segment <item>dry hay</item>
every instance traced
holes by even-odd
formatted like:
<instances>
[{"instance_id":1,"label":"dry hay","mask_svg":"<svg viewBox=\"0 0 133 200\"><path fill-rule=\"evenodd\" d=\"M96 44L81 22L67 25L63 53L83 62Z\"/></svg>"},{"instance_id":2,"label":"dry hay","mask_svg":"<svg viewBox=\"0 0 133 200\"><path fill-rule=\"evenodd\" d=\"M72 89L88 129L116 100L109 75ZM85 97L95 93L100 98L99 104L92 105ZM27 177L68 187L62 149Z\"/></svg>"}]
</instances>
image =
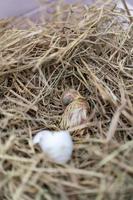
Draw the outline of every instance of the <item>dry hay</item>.
<instances>
[{"instance_id":1,"label":"dry hay","mask_svg":"<svg viewBox=\"0 0 133 200\"><path fill-rule=\"evenodd\" d=\"M14 28L10 29L1 22L0 41L0 140L0 200L24 200L39 199L54 200L58 199L65 200L71 199L75 200L90 199L102 200L106 199L111 200L131 200L133 195L133 104L133 27L131 23L126 29L125 22L128 23L128 19L121 11L111 8L82 7L74 6L70 8L66 7L63 15L60 9L49 22L38 26L35 25L28 29L20 29ZM66 166L61 166L48 162L39 149L34 149L32 143L32 137L39 130L46 129L59 130L59 124L63 110L60 99L62 92L68 87L78 89L87 99L91 107L90 117L84 135L77 134L77 132L72 133L75 146L72 160Z\"/></svg>"}]
</instances>

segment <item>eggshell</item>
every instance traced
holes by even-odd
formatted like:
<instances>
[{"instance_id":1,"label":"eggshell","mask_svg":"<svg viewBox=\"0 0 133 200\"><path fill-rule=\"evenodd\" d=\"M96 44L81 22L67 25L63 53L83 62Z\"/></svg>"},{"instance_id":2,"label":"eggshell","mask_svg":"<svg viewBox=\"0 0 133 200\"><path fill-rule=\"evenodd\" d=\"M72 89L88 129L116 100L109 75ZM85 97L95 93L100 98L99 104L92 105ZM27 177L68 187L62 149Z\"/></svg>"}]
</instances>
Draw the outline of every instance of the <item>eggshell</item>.
<instances>
[{"instance_id":1,"label":"eggshell","mask_svg":"<svg viewBox=\"0 0 133 200\"><path fill-rule=\"evenodd\" d=\"M61 164L65 164L66 162L70 160L72 154L73 148L73 144L72 139L68 131L51 131L45 130L38 133L37 133L33 139L33 144L39 144L42 150L49 158L51 160L54 162Z\"/></svg>"}]
</instances>

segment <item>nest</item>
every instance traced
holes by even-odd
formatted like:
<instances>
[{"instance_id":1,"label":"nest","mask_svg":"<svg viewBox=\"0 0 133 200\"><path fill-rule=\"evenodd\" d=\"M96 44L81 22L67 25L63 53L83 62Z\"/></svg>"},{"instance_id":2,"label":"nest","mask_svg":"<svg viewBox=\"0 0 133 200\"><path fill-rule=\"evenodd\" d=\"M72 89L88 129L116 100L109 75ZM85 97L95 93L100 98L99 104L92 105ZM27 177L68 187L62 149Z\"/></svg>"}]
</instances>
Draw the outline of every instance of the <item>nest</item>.
<instances>
[{"instance_id":1,"label":"nest","mask_svg":"<svg viewBox=\"0 0 133 200\"><path fill-rule=\"evenodd\" d=\"M0 200L9 200L51 199L55 200L64 199L83 200L90 199L105 200L103 199L116 200L131 200L133 193L133 108L133 27L127 15L113 7L98 7L93 6L89 7L76 6L60 6L48 21L42 20L40 24L36 25L32 23L28 29L12 27L9 28L9 23L2 21L0 24L1 28L0 35L0 131ZM39 149L33 149L32 138L37 131L44 129L55 130L59 130L59 125L64 109L61 102L61 96L64 90L69 88L73 88L79 91L87 100L90 106L90 116L83 135L76 134L74 129L72 135L75 145L72 159L68 164L61 166L52 163L46 159Z\"/></svg>"}]
</instances>

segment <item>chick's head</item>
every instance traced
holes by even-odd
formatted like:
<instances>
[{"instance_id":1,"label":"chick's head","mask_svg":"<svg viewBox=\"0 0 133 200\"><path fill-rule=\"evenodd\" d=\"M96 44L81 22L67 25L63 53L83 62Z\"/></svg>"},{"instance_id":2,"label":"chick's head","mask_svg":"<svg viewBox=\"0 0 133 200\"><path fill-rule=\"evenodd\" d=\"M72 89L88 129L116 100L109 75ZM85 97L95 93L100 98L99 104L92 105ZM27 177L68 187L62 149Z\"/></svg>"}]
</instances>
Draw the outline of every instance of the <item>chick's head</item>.
<instances>
[{"instance_id":1,"label":"chick's head","mask_svg":"<svg viewBox=\"0 0 133 200\"><path fill-rule=\"evenodd\" d=\"M80 98L84 98L80 95L80 93L74 89L70 89L66 90L63 94L61 100L62 98L62 102L64 106L66 106L73 102L75 100Z\"/></svg>"}]
</instances>

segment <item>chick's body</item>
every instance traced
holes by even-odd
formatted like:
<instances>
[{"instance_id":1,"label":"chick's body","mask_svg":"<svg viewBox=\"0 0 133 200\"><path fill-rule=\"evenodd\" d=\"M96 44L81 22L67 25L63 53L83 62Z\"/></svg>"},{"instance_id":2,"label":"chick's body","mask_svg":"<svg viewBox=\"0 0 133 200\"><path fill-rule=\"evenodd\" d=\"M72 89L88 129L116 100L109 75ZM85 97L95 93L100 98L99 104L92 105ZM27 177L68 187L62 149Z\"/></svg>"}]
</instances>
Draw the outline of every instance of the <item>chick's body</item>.
<instances>
[{"instance_id":1,"label":"chick's body","mask_svg":"<svg viewBox=\"0 0 133 200\"><path fill-rule=\"evenodd\" d=\"M66 129L74 127L82 124L87 122L88 117L89 105L87 101L83 98L80 96L81 97L77 98L74 100L66 107L64 112L62 118L60 126L62 129Z\"/></svg>"}]
</instances>

